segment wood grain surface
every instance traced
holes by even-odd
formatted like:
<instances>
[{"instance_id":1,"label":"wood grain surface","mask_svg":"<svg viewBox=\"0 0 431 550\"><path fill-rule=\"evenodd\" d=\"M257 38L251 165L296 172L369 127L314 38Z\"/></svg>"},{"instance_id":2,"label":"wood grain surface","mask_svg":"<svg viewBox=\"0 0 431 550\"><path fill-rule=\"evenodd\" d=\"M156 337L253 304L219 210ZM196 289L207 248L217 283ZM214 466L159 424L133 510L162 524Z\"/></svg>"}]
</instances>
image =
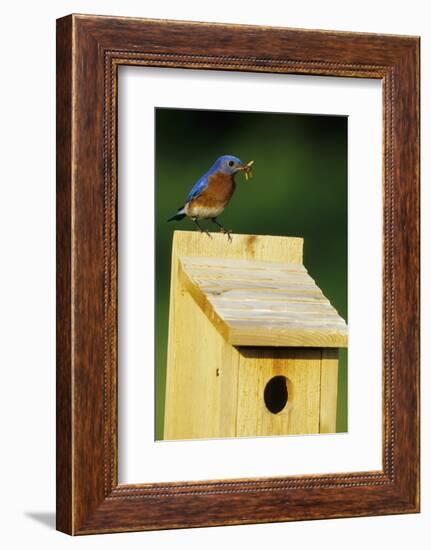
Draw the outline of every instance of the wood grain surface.
<instances>
[{"instance_id":1,"label":"wood grain surface","mask_svg":"<svg viewBox=\"0 0 431 550\"><path fill-rule=\"evenodd\" d=\"M164 440L237 437L303 434L335 432L338 370L338 354L321 348L346 346L347 328L343 320L325 298L302 264L302 238L231 234L231 242L221 233L206 234L193 231L175 231L173 235L165 407ZM286 405L275 416L264 403L264 395L266 384L275 376L282 376L286 381L288 397ZM264 303L261 297L261 291L268 291ZM224 299L230 306L225 308Z\"/></svg>"},{"instance_id":2,"label":"wood grain surface","mask_svg":"<svg viewBox=\"0 0 431 550\"><path fill-rule=\"evenodd\" d=\"M413 37L232 25L72 15L57 21L57 451L57 528L67 533L77 534L312 519L417 512L419 504L419 38ZM116 214L117 180L117 67L122 64L162 67L373 78L382 79L384 113L383 210L384 260L382 268L383 296L383 408L382 471L196 482L119 485L117 474L117 237Z\"/></svg>"},{"instance_id":3,"label":"wood grain surface","mask_svg":"<svg viewBox=\"0 0 431 550\"><path fill-rule=\"evenodd\" d=\"M338 364L339 354L338 349L322 349L321 371L320 384L320 424L319 429L320 433L336 433L336 427L338 380Z\"/></svg>"},{"instance_id":4,"label":"wood grain surface","mask_svg":"<svg viewBox=\"0 0 431 550\"><path fill-rule=\"evenodd\" d=\"M308 273L302 263L263 262L257 259L226 259L226 238L223 251L221 257L215 258L179 256L179 261L182 272L182 281L209 319L213 321L216 327L221 327L227 342L233 345L253 346L332 347L347 347L347 327L345 322L331 305L318 286ZM279 242L279 249L271 245L273 238L268 236L253 236L251 237L262 243L261 248L266 251L271 251L275 259L280 260L281 255L291 248L289 237L276 238ZM191 233L195 241L199 237L207 251L212 248L212 240L208 243L208 235ZM248 240L251 236L232 235L232 239L239 242ZM244 254L246 247L239 245L240 254Z\"/></svg>"},{"instance_id":5,"label":"wood grain surface","mask_svg":"<svg viewBox=\"0 0 431 550\"><path fill-rule=\"evenodd\" d=\"M240 348L239 358L238 393L237 427L236 434L243 437L251 437L257 435L315 434L320 432L320 396L321 350L310 348L285 348L251 347L246 349ZM266 382L276 376L286 376L288 397L287 403L281 412L275 415L261 405L262 388L265 387Z\"/></svg>"}]
</instances>

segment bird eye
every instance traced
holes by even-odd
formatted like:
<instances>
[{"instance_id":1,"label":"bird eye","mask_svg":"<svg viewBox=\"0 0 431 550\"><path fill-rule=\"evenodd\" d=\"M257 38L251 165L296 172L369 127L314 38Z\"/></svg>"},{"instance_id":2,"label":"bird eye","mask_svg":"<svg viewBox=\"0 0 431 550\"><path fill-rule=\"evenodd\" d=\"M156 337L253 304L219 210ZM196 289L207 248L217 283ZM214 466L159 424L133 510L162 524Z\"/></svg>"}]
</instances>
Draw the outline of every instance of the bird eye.
<instances>
[{"instance_id":1,"label":"bird eye","mask_svg":"<svg viewBox=\"0 0 431 550\"><path fill-rule=\"evenodd\" d=\"M228 161L230 162L228 163L230 167L234 166L234 161L230 160L232 161Z\"/></svg>"}]
</instances>

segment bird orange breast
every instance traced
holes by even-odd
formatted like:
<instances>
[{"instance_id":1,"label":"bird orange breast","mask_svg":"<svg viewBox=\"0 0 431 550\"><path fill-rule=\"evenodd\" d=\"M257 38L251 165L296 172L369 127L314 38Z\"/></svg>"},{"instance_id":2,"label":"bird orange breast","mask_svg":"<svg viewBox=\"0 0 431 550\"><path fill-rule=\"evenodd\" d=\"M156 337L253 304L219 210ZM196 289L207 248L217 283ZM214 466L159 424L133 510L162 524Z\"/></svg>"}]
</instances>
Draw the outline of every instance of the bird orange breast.
<instances>
[{"instance_id":1,"label":"bird orange breast","mask_svg":"<svg viewBox=\"0 0 431 550\"><path fill-rule=\"evenodd\" d=\"M203 206L227 205L233 194L235 189L235 183L232 176L221 173L212 174L208 179L208 184L206 188L193 202Z\"/></svg>"}]
</instances>

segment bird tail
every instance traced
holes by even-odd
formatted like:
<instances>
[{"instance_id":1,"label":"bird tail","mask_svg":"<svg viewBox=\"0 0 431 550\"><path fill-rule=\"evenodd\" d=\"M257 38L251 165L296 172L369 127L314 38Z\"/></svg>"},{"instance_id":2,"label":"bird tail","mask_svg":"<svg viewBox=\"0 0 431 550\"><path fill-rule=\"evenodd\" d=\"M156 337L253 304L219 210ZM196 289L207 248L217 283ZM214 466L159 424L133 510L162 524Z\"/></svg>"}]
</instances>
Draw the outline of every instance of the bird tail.
<instances>
[{"instance_id":1,"label":"bird tail","mask_svg":"<svg viewBox=\"0 0 431 550\"><path fill-rule=\"evenodd\" d=\"M174 215L167 220L169 222L175 220L182 220L186 215L184 210L184 206L183 206L179 208L175 215Z\"/></svg>"}]
</instances>

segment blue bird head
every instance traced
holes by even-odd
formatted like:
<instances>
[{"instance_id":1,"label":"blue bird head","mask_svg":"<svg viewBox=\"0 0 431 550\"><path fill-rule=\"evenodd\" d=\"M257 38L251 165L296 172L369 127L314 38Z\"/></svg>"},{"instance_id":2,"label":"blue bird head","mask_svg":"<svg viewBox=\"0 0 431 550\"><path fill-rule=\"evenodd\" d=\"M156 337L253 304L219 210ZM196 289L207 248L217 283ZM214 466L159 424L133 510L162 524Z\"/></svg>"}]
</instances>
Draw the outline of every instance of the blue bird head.
<instances>
[{"instance_id":1,"label":"blue bird head","mask_svg":"<svg viewBox=\"0 0 431 550\"><path fill-rule=\"evenodd\" d=\"M229 175L232 175L239 171L245 170L246 165L240 159L234 156L230 155L224 155L218 158L210 170L210 174L219 171Z\"/></svg>"}]
</instances>

